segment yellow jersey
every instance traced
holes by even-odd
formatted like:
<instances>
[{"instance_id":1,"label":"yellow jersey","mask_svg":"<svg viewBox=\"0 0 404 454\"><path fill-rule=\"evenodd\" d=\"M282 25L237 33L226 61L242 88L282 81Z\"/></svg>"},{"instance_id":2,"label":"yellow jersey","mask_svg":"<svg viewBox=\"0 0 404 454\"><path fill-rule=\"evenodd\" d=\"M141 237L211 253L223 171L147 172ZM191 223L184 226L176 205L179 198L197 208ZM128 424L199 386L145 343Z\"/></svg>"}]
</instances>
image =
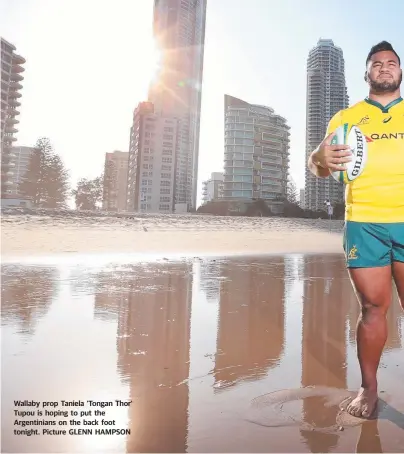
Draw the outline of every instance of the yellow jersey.
<instances>
[{"instance_id":1,"label":"yellow jersey","mask_svg":"<svg viewBox=\"0 0 404 454\"><path fill-rule=\"evenodd\" d=\"M350 221L380 223L395 223L404 222L404 101L401 97L385 106L367 98L351 107L340 111L330 120L327 131L327 135L343 124L347 123L351 126L356 125L366 137L368 148L367 162L361 175L346 185L345 192L345 220Z\"/></svg>"}]
</instances>

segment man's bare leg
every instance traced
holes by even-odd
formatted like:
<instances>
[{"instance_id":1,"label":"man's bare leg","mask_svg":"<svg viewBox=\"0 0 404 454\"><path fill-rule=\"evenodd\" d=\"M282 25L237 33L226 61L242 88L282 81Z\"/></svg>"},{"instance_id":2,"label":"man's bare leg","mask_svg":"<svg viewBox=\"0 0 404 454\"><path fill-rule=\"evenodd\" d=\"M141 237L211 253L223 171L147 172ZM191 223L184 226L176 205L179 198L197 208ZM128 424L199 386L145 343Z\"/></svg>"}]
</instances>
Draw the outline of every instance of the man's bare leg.
<instances>
[{"instance_id":1,"label":"man's bare leg","mask_svg":"<svg viewBox=\"0 0 404 454\"><path fill-rule=\"evenodd\" d=\"M402 307L404 311L404 262L402 262L394 261L392 266L393 274L394 279L398 294L399 299Z\"/></svg>"},{"instance_id":2,"label":"man's bare leg","mask_svg":"<svg viewBox=\"0 0 404 454\"><path fill-rule=\"evenodd\" d=\"M371 416L377 404L378 399L377 380L377 372L380 360L387 337L387 324L386 315L392 299L392 269L390 265L385 267L369 268L349 268L349 274L361 307L361 314L358 320L356 333L357 351L362 377L362 384L357 397L347 406L347 411L354 416L367 418Z\"/></svg>"}]
</instances>

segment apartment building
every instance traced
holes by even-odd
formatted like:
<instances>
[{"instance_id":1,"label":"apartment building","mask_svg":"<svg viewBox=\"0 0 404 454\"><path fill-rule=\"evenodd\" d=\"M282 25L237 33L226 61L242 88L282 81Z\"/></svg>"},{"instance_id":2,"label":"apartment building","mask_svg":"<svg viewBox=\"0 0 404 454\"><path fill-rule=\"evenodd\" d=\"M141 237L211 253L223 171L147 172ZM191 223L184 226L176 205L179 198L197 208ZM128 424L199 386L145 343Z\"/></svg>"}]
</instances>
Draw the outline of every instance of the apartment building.
<instances>
[{"instance_id":1,"label":"apartment building","mask_svg":"<svg viewBox=\"0 0 404 454\"><path fill-rule=\"evenodd\" d=\"M14 164L11 159L15 158L12 149L13 143L17 140L16 137L19 122L18 117L20 113L19 108L21 105L20 99L22 95L20 91L23 87L21 83L24 78L22 74L24 70L23 66L25 59L16 53L16 47L1 37L1 204L7 204L14 197L12 191L14 171Z\"/></svg>"},{"instance_id":2,"label":"apartment building","mask_svg":"<svg viewBox=\"0 0 404 454\"><path fill-rule=\"evenodd\" d=\"M228 200L241 199L248 200L260 198L265 200L273 213L278 214L282 212L284 199L287 193L287 183L289 167L289 150L290 134L286 119L275 113L273 108L255 104L250 104L240 99L225 94L224 110L225 120L224 182L223 197Z\"/></svg>"},{"instance_id":3,"label":"apartment building","mask_svg":"<svg viewBox=\"0 0 404 454\"><path fill-rule=\"evenodd\" d=\"M320 39L315 47L310 51L307 62L307 90L306 113L306 163L310 154L324 139L329 121L339 110L347 108L349 104L349 100L345 78L345 64L342 49L334 45L333 41L329 39ZM327 209L323 201L328 200L333 204L344 201L344 186L330 177L324 179L315 177L306 167L305 174L305 208L316 211Z\"/></svg>"},{"instance_id":4,"label":"apartment building","mask_svg":"<svg viewBox=\"0 0 404 454\"><path fill-rule=\"evenodd\" d=\"M160 70L150 87L148 100L154 104L155 112L164 117L174 117L179 120L175 170L174 204L173 209L176 213L196 209L198 173L200 121L205 32L206 10L207 0L154 0L154 10L153 27L155 40L161 55Z\"/></svg>"},{"instance_id":5,"label":"apartment building","mask_svg":"<svg viewBox=\"0 0 404 454\"><path fill-rule=\"evenodd\" d=\"M176 154L178 138L178 120L172 117L164 117L159 113L155 113L153 102L142 102L137 107L134 112L130 138L127 188L127 210L136 212L149 213L173 213L175 204L176 176L175 169L177 156Z\"/></svg>"},{"instance_id":6,"label":"apartment building","mask_svg":"<svg viewBox=\"0 0 404 454\"><path fill-rule=\"evenodd\" d=\"M106 153L105 159L104 172L103 202L102 206L104 210L111 211L125 211L127 207L126 204L127 179L128 173L128 164L129 152L115 151L111 153Z\"/></svg>"},{"instance_id":7,"label":"apartment building","mask_svg":"<svg viewBox=\"0 0 404 454\"><path fill-rule=\"evenodd\" d=\"M37 150L35 147L19 146L17 147L12 147L11 152L10 164L12 165L12 169L13 175L11 175L9 188L10 192L13 196L21 196L19 186L28 170L31 156Z\"/></svg>"},{"instance_id":8,"label":"apartment building","mask_svg":"<svg viewBox=\"0 0 404 454\"><path fill-rule=\"evenodd\" d=\"M224 180L224 176L223 172L212 172L210 179L206 180L202 182L202 198L203 204L213 200L216 200L223 197Z\"/></svg>"}]
</instances>

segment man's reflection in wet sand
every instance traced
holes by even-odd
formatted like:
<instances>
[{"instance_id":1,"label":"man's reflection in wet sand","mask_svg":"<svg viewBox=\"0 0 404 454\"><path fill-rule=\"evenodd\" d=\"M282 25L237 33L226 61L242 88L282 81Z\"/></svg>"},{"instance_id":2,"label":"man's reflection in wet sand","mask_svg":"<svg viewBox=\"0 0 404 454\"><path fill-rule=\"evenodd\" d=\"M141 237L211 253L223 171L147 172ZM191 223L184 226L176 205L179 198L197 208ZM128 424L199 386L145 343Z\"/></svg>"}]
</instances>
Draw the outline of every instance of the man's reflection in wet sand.
<instances>
[{"instance_id":1,"label":"man's reflection in wet sand","mask_svg":"<svg viewBox=\"0 0 404 454\"><path fill-rule=\"evenodd\" d=\"M359 307L358 303L342 261L313 261L305 257L305 275L311 277L305 281L305 301L303 309L302 375L302 386L319 385L346 389L347 385L346 366L346 321L350 323L349 336L350 342L355 342L355 331L356 321L359 314ZM324 427L331 426L336 417L336 408L325 408L322 399L316 397L303 400L304 421L309 423L313 426ZM377 420L363 423L360 427L360 433L357 445L357 452L382 452ZM301 430L302 434L310 448L314 452L329 452L338 445L338 434ZM402 312L398 302L394 300L388 315L388 323L389 335L386 345L386 350L390 349L401 348L401 338L399 329Z\"/></svg>"},{"instance_id":2,"label":"man's reflection in wet sand","mask_svg":"<svg viewBox=\"0 0 404 454\"><path fill-rule=\"evenodd\" d=\"M356 453L383 453L378 427L378 421L374 420L362 424L360 431L360 435L356 447Z\"/></svg>"}]
</instances>

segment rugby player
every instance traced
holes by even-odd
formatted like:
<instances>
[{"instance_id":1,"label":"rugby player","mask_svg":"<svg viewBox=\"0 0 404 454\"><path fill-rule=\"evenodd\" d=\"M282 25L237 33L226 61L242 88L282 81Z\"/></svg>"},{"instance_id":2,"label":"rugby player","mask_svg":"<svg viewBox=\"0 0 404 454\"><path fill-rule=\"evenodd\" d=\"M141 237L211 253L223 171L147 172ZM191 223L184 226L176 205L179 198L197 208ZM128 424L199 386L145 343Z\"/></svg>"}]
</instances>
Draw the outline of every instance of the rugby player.
<instances>
[{"instance_id":1,"label":"rugby player","mask_svg":"<svg viewBox=\"0 0 404 454\"><path fill-rule=\"evenodd\" d=\"M365 80L369 86L369 96L354 105L335 114L329 123L326 137L316 150L312 152L308 160L308 167L313 174L321 178L329 177L330 171L346 169L346 163L352 159L348 146L330 145L336 128L343 124L356 125L366 137L368 148L368 158L362 174L356 179L346 185L345 192L346 201L344 235L344 250L349 276L361 307L361 313L357 325L356 336L357 352L362 378L362 382L357 397L349 404L347 411L354 416L370 418L377 406L378 396L377 371L387 336L387 326L386 315L392 300L392 279L395 283L401 305L404 309L404 102L400 92L402 73L400 58L390 43L383 41L371 48L366 60Z\"/></svg>"}]
</instances>

